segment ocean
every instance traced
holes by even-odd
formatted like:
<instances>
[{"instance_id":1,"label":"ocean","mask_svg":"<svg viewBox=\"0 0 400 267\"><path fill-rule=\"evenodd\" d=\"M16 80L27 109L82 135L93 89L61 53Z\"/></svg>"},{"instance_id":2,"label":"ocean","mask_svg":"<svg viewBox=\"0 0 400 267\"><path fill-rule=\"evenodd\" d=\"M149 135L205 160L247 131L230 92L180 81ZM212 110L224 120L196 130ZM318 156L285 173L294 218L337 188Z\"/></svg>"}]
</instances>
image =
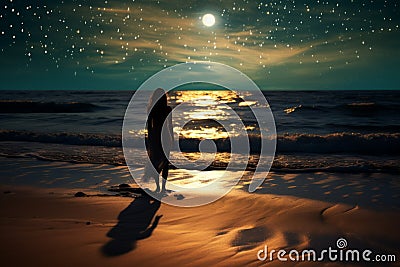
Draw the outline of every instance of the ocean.
<instances>
[{"instance_id":1,"label":"ocean","mask_svg":"<svg viewBox=\"0 0 400 267\"><path fill-rule=\"evenodd\" d=\"M400 91L378 91L263 91L273 113L278 136L276 154L271 170L277 172L335 172L358 173L400 173L400 118ZM134 91L58 91L1 91L0 110L0 156L7 158L32 158L48 161L61 161L77 163L98 163L116 165L126 165L121 146L121 132L125 112ZM187 113L192 119L187 125L177 144L191 158L197 158L199 141L205 138L217 139L218 153L209 169L224 169L229 159L229 143L223 129L218 123L207 117L212 116L224 121L224 111L218 107L217 101L236 107L236 111L244 121L252 146L252 155L247 168L251 171L257 164L257 147L251 139L257 140L257 123L246 105L240 105L240 100L229 91L214 90L194 91L176 91L169 95L169 105L174 107L188 99L198 99ZM141 151L138 155L138 163L144 154ZM174 118L175 123L184 118ZM148 104L144 98L142 105Z\"/></svg>"}]
</instances>

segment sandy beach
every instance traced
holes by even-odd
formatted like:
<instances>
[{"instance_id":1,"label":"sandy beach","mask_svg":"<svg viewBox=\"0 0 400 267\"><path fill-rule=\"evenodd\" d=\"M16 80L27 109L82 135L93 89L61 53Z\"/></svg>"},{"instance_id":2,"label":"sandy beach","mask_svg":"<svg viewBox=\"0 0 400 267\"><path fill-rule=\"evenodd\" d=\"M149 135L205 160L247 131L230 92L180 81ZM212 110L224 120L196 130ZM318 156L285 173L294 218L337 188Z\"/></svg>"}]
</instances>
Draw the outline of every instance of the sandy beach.
<instances>
[{"instance_id":1,"label":"sandy beach","mask_svg":"<svg viewBox=\"0 0 400 267\"><path fill-rule=\"evenodd\" d=\"M87 180L96 180L96 172L109 177L105 186L124 181L123 174L128 174L126 168L107 165L93 165L37 161L23 159L9 160L2 164L2 177L7 177L6 172L15 172L14 181L1 185L0 209L1 223L1 261L7 266L241 266L344 266L362 266L365 262L338 262L280 261L276 259L263 261L257 260L257 252L267 246L269 250L302 250L311 248L318 251L336 246L337 239L345 238L349 248L369 249L375 254L398 254L400 236L397 223L400 218L398 199L394 194L398 190L388 175L380 175L381 185L391 184L393 195L377 197L383 189L377 188L376 199L368 204L360 192L363 183L351 186L350 182L344 190L349 196L341 197L333 192L325 193L336 187L339 191L343 179L351 179L351 174L332 174L310 173L299 175L308 178L309 182L296 189L296 174L271 173L262 188L252 195L238 187L218 201L201 207L189 208L176 207L160 203L145 196L136 198L116 196L103 196L101 189L88 187ZM47 180L62 181L63 176L69 175L68 181L76 181L75 185L60 183L52 186L47 183L44 167L52 178ZM29 181L42 181L42 186L32 183L28 185L18 185L18 179ZM79 188L86 188L86 197L74 197ZM279 193L273 191L274 186L288 189ZM357 203L357 198L361 204L350 205L350 201ZM375 262L368 265L382 266ZM104 177L98 177L100 181L105 181Z\"/></svg>"}]
</instances>

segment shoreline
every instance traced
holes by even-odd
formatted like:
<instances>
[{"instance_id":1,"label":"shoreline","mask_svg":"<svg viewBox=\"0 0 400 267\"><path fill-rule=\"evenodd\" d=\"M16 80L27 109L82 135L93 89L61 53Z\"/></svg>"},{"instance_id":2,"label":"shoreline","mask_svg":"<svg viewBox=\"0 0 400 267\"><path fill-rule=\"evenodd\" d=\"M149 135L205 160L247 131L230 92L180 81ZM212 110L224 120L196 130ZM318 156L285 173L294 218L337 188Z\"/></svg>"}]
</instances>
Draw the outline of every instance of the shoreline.
<instances>
[{"instance_id":1,"label":"shoreline","mask_svg":"<svg viewBox=\"0 0 400 267\"><path fill-rule=\"evenodd\" d=\"M282 172L270 171L262 186L255 191L255 195L272 194L283 196L291 196L327 202L338 203L370 209L389 211L393 210L400 211L400 181L398 181L398 175L389 173L355 173L333 172ZM73 163L57 161L46 161L29 158L8 158L2 157L0 169L1 184L28 186L43 188L65 188L92 194L111 194L108 190L113 186L121 184L136 184L126 166L118 166L105 164L87 163ZM179 184L183 181L181 177L185 177L185 183L189 182L196 186L204 179L210 179L223 170L209 170L201 177L191 171L178 169L172 169L167 182ZM251 172L246 172L233 190L247 192L248 184L251 178ZM232 177L236 174L232 172Z\"/></svg>"}]
</instances>

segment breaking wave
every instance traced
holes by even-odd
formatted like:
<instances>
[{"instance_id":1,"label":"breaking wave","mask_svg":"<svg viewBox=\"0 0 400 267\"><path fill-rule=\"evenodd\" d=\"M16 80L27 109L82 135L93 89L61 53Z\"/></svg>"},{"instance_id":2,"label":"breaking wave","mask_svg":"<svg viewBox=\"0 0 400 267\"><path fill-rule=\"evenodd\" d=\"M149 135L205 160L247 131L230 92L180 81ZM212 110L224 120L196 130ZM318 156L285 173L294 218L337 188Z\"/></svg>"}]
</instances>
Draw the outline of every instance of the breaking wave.
<instances>
[{"instance_id":1,"label":"breaking wave","mask_svg":"<svg viewBox=\"0 0 400 267\"><path fill-rule=\"evenodd\" d=\"M325 154L336 153L359 154L368 154L372 155L385 154L396 155L400 154L400 133L375 133L367 134L342 132L322 135L314 134L284 134L278 136L277 149L277 153L312 153ZM121 135L84 133L44 133L23 131L7 130L0 130L0 141L22 141L48 143L75 145L117 147L121 147ZM200 139L179 139L179 145L182 151L187 152L197 152ZM222 138L215 141L218 151L223 152L229 152L230 148L230 143L229 139ZM259 136L250 135L250 139L251 149L253 153L259 152L259 146L260 140ZM132 138L127 143L134 147L142 141L139 139ZM247 138L245 137L236 137L239 138Z\"/></svg>"},{"instance_id":2,"label":"breaking wave","mask_svg":"<svg viewBox=\"0 0 400 267\"><path fill-rule=\"evenodd\" d=\"M99 109L103 109L105 108L91 103L73 102L62 103L54 102L45 102L13 100L0 100L0 113L74 113L91 112L95 111Z\"/></svg>"}]
</instances>

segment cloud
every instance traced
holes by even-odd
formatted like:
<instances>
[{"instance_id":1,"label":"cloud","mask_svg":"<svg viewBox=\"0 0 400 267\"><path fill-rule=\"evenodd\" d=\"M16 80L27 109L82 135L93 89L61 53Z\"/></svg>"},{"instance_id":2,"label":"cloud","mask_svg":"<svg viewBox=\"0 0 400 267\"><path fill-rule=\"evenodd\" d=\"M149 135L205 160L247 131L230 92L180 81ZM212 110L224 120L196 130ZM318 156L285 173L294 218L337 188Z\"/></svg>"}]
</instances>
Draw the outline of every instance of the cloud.
<instances>
[{"instance_id":1,"label":"cloud","mask_svg":"<svg viewBox=\"0 0 400 267\"><path fill-rule=\"evenodd\" d=\"M189 18L165 16L167 11L151 7L142 6L135 9L97 8L101 11L106 11L101 16L104 21L109 21L114 17L114 21L106 26L103 34L97 37L97 44L106 44L104 48L96 49L103 52L101 61L95 55L97 64L107 66L120 63L133 58L138 59L135 55L144 52L155 59L150 63L159 62L154 65L169 65L181 62L204 60L223 62L239 68L252 71L262 69L263 67L284 64L288 62L292 62L294 57L308 50L307 45L288 47L282 44L277 45L267 41L268 33L256 33L256 31L268 32L271 27L261 27L256 30L254 27L248 27L245 32L237 29L227 30L222 27L213 29L204 27L198 18ZM129 20L137 23L129 23L129 26L124 26L124 21L115 20L115 14L129 16ZM117 37L114 32L123 27L125 34Z\"/></svg>"}]
</instances>

